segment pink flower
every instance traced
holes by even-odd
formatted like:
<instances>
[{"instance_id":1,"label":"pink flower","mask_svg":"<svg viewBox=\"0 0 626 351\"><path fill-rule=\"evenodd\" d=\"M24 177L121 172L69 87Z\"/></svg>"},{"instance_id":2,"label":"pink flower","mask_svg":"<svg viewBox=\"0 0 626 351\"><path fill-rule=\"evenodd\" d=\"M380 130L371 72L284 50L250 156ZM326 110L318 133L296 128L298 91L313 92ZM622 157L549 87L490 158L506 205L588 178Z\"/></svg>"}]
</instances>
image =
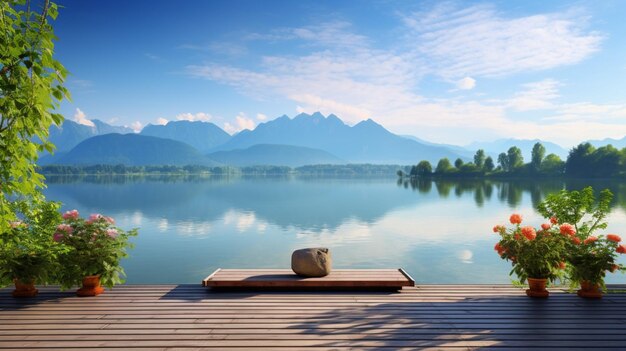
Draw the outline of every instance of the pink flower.
<instances>
[{"instance_id":1,"label":"pink flower","mask_svg":"<svg viewBox=\"0 0 626 351\"><path fill-rule=\"evenodd\" d=\"M95 222L101 220L99 219L105 218L100 214L91 214L87 221L86 222L87 224L91 224Z\"/></svg>"},{"instance_id":2,"label":"pink flower","mask_svg":"<svg viewBox=\"0 0 626 351\"><path fill-rule=\"evenodd\" d=\"M558 224L558 220L557 218L553 216L553 217L550 218L550 222L554 225Z\"/></svg>"},{"instance_id":3,"label":"pink flower","mask_svg":"<svg viewBox=\"0 0 626 351\"><path fill-rule=\"evenodd\" d=\"M551 228L551 224L543 223L545 224L541 224L541 228L544 230L547 230Z\"/></svg>"},{"instance_id":4,"label":"pink flower","mask_svg":"<svg viewBox=\"0 0 626 351\"><path fill-rule=\"evenodd\" d=\"M537 234L536 233L535 229L531 226L526 226L521 228L521 233L529 240L533 240L535 239Z\"/></svg>"},{"instance_id":5,"label":"pink flower","mask_svg":"<svg viewBox=\"0 0 626 351\"><path fill-rule=\"evenodd\" d=\"M576 234L576 230L574 226L568 223L564 223L559 227L560 231L561 234L568 235L572 235L572 236Z\"/></svg>"},{"instance_id":6,"label":"pink flower","mask_svg":"<svg viewBox=\"0 0 626 351\"><path fill-rule=\"evenodd\" d=\"M582 242L586 245L594 242L598 240L598 238L594 236L591 236L589 237Z\"/></svg>"},{"instance_id":7,"label":"pink flower","mask_svg":"<svg viewBox=\"0 0 626 351\"><path fill-rule=\"evenodd\" d=\"M79 213L75 208L74 210L68 211L66 211L63 215L63 219L67 220L72 219L76 219L79 217Z\"/></svg>"},{"instance_id":8,"label":"pink flower","mask_svg":"<svg viewBox=\"0 0 626 351\"><path fill-rule=\"evenodd\" d=\"M112 228L113 229L107 229L106 232L107 235L112 238L116 238L118 234L118 232L117 230Z\"/></svg>"},{"instance_id":9,"label":"pink flower","mask_svg":"<svg viewBox=\"0 0 626 351\"><path fill-rule=\"evenodd\" d=\"M522 216L519 214L512 214L510 217L510 222L513 224L521 224L522 220Z\"/></svg>"},{"instance_id":10,"label":"pink flower","mask_svg":"<svg viewBox=\"0 0 626 351\"><path fill-rule=\"evenodd\" d=\"M619 235L613 234L609 234L606 236L607 240L612 241L618 243L621 241L621 237Z\"/></svg>"},{"instance_id":11,"label":"pink flower","mask_svg":"<svg viewBox=\"0 0 626 351\"><path fill-rule=\"evenodd\" d=\"M113 225L115 224L115 220L111 217L109 217L105 216L104 218L109 224Z\"/></svg>"},{"instance_id":12,"label":"pink flower","mask_svg":"<svg viewBox=\"0 0 626 351\"><path fill-rule=\"evenodd\" d=\"M53 240L56 242L61 242L64 237L65 236L61 233L58 232L53 235Z\"/></svg>"},{"instance_id":13,"label":"pink flower","mask_svg":"<svg viewBox=\"0 0 626 351\"><path fill-rule=\"evenodd\" d=\"M57 226L57 231L60 232L64 232L68 234L72 234L73 230L74 230L72 226L67 224L61 224Z\"/></svg>"}]
</instances>

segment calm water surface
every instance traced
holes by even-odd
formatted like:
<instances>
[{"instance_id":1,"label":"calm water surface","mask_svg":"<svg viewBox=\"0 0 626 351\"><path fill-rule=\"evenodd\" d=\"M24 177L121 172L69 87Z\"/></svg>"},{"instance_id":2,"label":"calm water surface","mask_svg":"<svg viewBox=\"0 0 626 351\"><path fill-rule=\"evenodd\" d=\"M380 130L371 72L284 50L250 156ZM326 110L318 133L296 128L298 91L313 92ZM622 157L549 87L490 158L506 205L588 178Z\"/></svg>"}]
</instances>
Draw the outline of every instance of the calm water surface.
<instances>
[{"instance_id":1,"label":"calm water surface","mask_svg":"<svg viewBox=\"0 0 626 351\"><path fill-rule=\"evenodd\" d=\"M322 246L331 248L334 268L380 268L403 267L420 283L509 283L510 264L500 259L492 249L498 237L490 230L496 224L506 224L511 212L521 213L528 224L540 225L543 221L533 208L548 194L566 186L571 189L592 185L597 189L608 187L616 194L608 231L626 236L626 185L602 181L565 183L558 181L531 182L463 181L425 181L417 183L400 183L394 178L382 179L273 178L262 177L246 178L154 177L150 178L96 177L78 178L48 177L47 198L63 202L65 210L77 208L83 216L98 212L114 217L121 228L140 228L140 235L133 240L136 246L124 262L128 283L197 283L217 268L290 268L290 253L297 248ZM607 282L626 283L626 275L609 274Z\"/></svg>"}]
</instances>

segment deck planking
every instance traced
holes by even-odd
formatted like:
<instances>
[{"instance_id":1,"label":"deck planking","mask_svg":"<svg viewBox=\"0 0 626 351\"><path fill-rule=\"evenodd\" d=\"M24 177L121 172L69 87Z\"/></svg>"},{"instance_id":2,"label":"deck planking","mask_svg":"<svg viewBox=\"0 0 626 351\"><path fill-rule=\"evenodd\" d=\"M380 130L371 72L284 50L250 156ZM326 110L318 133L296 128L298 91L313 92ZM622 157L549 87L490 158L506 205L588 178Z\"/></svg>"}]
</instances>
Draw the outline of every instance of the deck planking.
<instances>
[{"instance_id":1,"label":"deck planking","mask_svg":"<svg viewBox=\"0 0 626 351\"><path fill-rule=\"evenodd\" d=\"M339 291L325 292L303 291L252 291L218 292L196 285L123 285L107 291L98 297L78 298L71 292L62 292L50 287L40 288L40 296L32 299L13 299L9 289L0 290L0 349L58 350L75 349L191 350L212 349L242 350L246 349L325 350L384 349L493 350L538 348L547 350L596 349L623 350L626 341L626 286L612 286L622 292L607 295L600 301L586 300L557 289L546 301L527 298L522 289L506 285L420 285L404 288L398 292L364 291Z\"/></svg>"},{"instance_id":2,"label":"deck planking","mask_svg":"<svg viewBox=\"0 0 626 351\"><path fill-rule=\"evenodd\" d=\"M202 281L202 286L218 288L291 288L295 289L302 288L362 288L401 289L406 286L414 286L414 280L402 269L335 269L329 275L322 277L302 277L295 274L289 269L223 269L219 268Z\"/></svg>"}]
</instances>

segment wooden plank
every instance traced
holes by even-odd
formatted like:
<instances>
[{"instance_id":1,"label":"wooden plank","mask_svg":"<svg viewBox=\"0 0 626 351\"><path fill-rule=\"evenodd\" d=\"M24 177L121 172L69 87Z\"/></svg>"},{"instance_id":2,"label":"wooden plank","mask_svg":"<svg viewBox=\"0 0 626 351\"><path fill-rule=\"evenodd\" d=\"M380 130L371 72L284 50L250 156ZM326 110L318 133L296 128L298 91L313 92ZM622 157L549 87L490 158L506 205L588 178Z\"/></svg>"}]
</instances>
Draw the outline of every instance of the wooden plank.
<instances>
[{"instance_id":1,"label":"wooden plank","mask_svg":"<svg viewBox=\"0 0 626 351\"><path fill-rule=\"evenodd\" d=\"M413 286L415 282L404 274L401 270L395 269L371 270L333 270L328 276L316 278L307 278L298 276L288 269L250 270L232 269L224 269L220 268L203 280L203 286L221 288L383 288L400 289L405 286Z\"/></svg>"},{"instance_id":2,"label":"wooden plank","mask_svg":"<svg viewBox=\"0 0 626 351\"><path fill-rule=\"evenodd\" d=\"M543 349L547 350L596 349L623 350L626 340L626 293L607 295L600 301L588 301L556 288L548 300L527 299L523 290L509 285L450 285L406 287L399 292L350 291L316 292L307 291L253 292L214 292L197 285L134 285L116 287L95 298L77 298L70 292L58 292L55 287L45 287L38 298L21 300L11 298L9 289L0 290L0 349L64 350L68 349L113 350L200 350L207 348L238 350L261 349L308 350L391 349L395 350L430 349L444 350L493 349ZM256 270L236 273L242 277L258 274ZM340 276L345 282L349 274ZM396 270L391 276L403 274ZM410 276L403 276L410 282Z\"/></svg>"}]
</instances>

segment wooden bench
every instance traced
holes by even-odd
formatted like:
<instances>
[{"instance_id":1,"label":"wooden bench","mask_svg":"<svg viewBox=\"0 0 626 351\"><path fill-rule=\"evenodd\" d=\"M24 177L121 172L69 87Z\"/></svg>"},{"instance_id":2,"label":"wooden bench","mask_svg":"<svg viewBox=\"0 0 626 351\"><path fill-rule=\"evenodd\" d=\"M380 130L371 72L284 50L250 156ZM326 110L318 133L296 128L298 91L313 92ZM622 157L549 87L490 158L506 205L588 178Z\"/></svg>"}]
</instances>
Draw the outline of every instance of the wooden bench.
<instances>
[{"instance_id":1,"label":"wooden bench","mask_svg":"<svg viewBox=\"0 0 626 351\"><path fill-rule=\"evenodd\" d=\"M289 269L223 269L219 268L201 282L203 286L217 288L244 288L313 289L400 289L406 286L414 286L416 282L402 269L335 269L326 277L310 278L298 276Z\"/></svg>"}]
</instances>

